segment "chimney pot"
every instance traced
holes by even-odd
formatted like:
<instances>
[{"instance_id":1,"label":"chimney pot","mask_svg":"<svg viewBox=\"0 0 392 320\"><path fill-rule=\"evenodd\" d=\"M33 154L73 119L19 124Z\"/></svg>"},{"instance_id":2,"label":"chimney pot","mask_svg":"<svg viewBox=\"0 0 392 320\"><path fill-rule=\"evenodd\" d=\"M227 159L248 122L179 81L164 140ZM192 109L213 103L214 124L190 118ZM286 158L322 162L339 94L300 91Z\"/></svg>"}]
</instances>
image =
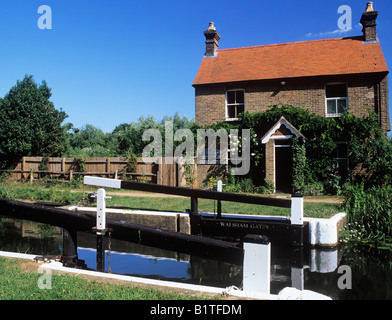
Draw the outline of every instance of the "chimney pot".
<instances>
[{"instance_id":1,"label":"chimney pot","mask_svg":"<svg viewBox=\"0 0 392 320\"><path fill-rule=\"evenodd\" d=\"M367 5L366 12L373 12L374 10L373 6L373 2L368 2Z\"/></svg>"},{"instance_id":2,"label":"chimney pot","mask_svg":"<svg viewBox=\"0 0 392 320\"><path fill-rule=\"evenodd\" d=\"M214 30L215 32L216 29L214 25L214 22L210 22L209 25L208 31L209 29L209 31Z\"/></svg>"},{"instance_id":3,"label":"chimney pot","mask_svg":"<svg viewBox=\"0 0 392 320\"><path fill-rule=\"evenodd\" d=\"M377 41L376 22L376 20L378 16L378 12L374 10L373 6L373 2L369 2L368 1L366 10L363 14L360 23L362 24L364 37L365 42L373 42Z\"/></svg>"},{"instance_id":4,"label":"chimney pot","mask_svg":"<svg viewBox=\"0 0 392 320\"><path fill-rule=\"evenodd\" d=\"M208 57L214 57L216 54L217 49L218 51L220 36L218 32L217 32L213 22L209 22L209 27L205 32L204 30L204 34L206 38L206 49L205 56Z\"/></svg>"}]
</instances>

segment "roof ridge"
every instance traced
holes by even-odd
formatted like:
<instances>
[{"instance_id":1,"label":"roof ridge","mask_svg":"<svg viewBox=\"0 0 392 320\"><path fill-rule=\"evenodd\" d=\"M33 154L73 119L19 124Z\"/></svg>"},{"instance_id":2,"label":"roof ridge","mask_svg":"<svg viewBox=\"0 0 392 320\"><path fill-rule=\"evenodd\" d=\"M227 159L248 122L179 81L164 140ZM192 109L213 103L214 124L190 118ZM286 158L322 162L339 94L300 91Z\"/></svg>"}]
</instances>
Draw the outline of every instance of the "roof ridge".
<instances>
[{"instance_id":1,"label":"roof ridge","mask_svg":"<svg viewBox=\"0 0 392 320\"><path fill-rule=\"evenodd\" d=\"M304 41L228 49L220 49L216 58L208 59L203 59L193 84L205 84L273 79L339 75L358 74L384 72L389 72L381 47L379 43L365 44L361 36L345 37Z\"/></svg>"},{"instance_id":2,"label":"roof ridge","mask_svg":"<svg viewBox=\"0 0 392 320\"><path fill-rule=\"evenodd\" d=\"M228 51L235 50L252 49L262 47L284 46L287 45L300 44L304 43L317 42L338 41L336 40L352 40L362 38L362 36L355 36L351 37L345 37L333 38L325 39L305 40L301 41L289 42L274 44L267 44L261 45L249 46L233 48L218 49L218 51Z\"/></svg>"}]
</instances>

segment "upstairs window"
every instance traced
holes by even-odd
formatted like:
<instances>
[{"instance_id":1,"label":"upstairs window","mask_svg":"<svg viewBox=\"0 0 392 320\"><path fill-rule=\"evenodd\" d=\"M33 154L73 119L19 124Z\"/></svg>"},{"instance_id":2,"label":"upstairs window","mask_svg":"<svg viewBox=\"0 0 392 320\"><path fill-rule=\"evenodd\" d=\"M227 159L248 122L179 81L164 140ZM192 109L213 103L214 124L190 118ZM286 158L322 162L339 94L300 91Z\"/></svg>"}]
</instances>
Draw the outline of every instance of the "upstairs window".
<instances>
[{"instance_id":1,"label":"upstairs window","mask_svg":"<svg viewBox=\"0 0 392 320\"><path fill-rule=\"evenodd\" d=\"M237 120L239 119L239 115L244 112L245 108L245 91L243 90L230 90L226 92L226 120L233 121L233 120Z\"/></svg>"},{"instance_id":2,"label":"upstairs window","mask_svg":"<svg viewBox=\"0 0 392 320\"><path fill-rule=\"evenodd\" d=\"M346 84L330 84L326 86L326 117L338 117L348 110L347 88Z\"/></svg>"}]
</instances>

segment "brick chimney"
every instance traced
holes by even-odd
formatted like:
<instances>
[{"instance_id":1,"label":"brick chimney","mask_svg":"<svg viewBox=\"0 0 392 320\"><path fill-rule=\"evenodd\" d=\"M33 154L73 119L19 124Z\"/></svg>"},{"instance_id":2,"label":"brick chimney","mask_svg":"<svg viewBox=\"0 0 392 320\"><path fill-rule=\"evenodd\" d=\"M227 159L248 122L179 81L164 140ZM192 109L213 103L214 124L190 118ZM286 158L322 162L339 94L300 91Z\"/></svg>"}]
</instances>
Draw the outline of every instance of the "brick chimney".
<instances>
[{"instance_id":1,"label":"brick chimney","mask_svg":"<svg viewBox=\"0 0 392 320\"><path fill-rule=\"evenodd\" d=\"M206 49L205 56L210 57L215 56L217 50L219 46L218 43L220 39L220 36L216 29L214 25L214 21L209 23L209 27L205 32L204 30L204 34L206 38Z\"/></svg>"},{"instance_id":2,"label":"brick chimney","mask_svg":"<svg viewBox=\"0 0 392 320\"><path fill-rule=\"evenodd\" d=\"M360 23L361 23L363 27L364 41L367 42L373 42L378 41L376 30L376 20L378 15L378 11L374 11L373 4L373 2L369 2L368 1L367 6L365 13L363 13Z\"/></svg>"}]
</instances>

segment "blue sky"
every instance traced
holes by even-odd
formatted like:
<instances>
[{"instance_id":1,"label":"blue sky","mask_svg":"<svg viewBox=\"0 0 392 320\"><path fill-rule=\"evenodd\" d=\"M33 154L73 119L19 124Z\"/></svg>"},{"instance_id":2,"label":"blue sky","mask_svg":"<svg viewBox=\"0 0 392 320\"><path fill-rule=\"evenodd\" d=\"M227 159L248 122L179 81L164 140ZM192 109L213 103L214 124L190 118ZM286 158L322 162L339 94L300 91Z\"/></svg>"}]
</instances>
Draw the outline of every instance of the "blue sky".
<instances>
[{"instance_id":1,"label":"blue sky","mask_svg":"<svg viewBox=\"0 0 392 320\"><path fill-rule=\"evenodd\" d=\"M32 74L38 83L45 79L52 90L52 100L58 109L62 108L70 117L65 121L80 127L88 123L110 133L118 124L135 121L142 116L154 115L158 121L165 115L173 116L177 111L181 116L194 117L194 91L192 84L203 56L205 47L203 32L212 20L221 36L220 48L228 48L329 38L361 35L360 18L366 7L366 1L352 0L295 1L289 0L262 1L204 0L195 1L183 0L153 0L147 1L105 0L1 0L0 9L0 97L4 96L15 83L27 74ZM392 67L392 0L374 0L374 7L379 13L377 30L388 66ZM353 29L348 32L338 32L338 8L342 5L350 5L353 15ZM37 22L41 15L37 11L41 5L48 5L52 10L52 30L42 30L38 28Z\"/></svg>"}]
</instances>

